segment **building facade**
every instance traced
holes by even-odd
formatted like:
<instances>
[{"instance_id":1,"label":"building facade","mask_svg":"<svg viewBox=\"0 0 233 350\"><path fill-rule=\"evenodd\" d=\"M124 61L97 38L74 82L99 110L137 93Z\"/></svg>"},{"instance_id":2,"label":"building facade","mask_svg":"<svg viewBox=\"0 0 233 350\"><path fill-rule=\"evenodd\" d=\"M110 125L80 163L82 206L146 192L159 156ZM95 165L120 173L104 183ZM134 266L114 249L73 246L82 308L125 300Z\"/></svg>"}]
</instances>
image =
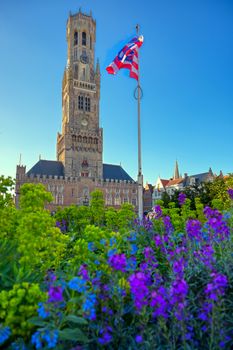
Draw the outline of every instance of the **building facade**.
<instances>
[{"instance_id":1,"label":"building facade","mask_svg":"<svg viewBox=\"0 0 233 350\"><path fill-rule=\"evenodd\" d=\"M208 172L192 175L188 175L186 172L183 177L180 175L177 160L175 166L174 174L173 178L169 179L169 180L158 177L157 181L156 181L152 195L152 200L153 206L156 202L156 201L161 199L164 192L165 192L169 195L173 194L175 190L181 191L187 187L195 185L198 185L204 182L210 182L214 180L217 176L218 175L213 174L212 170L213 169L209 168Z\"/></svg>"},{"instance_id":2,"label":"building facade","mask_svg":"<svg viewBox=\"0 0 233 350\"><path fill-rule=\"evenodd\" d=\"M120 207L121 203L132 203L137 211L137 197L138 185L120 165L103 164L103 130L99 124L100 82L100 64L95 62L96 23L92 16L80 12L69 16L66 29L67 49L67 62L62 81L62 130L57 135L57 160L39 160L28 172L25 166L18 165L16 172L16 204L18 204L20 186L24 183L43 183L53 195L54 201L50 204L49 209L55 210L57 206L82 205L88 205L90 193L96 189L101 189L104 194L106 206Z\"/></svg>"}]
</instances>

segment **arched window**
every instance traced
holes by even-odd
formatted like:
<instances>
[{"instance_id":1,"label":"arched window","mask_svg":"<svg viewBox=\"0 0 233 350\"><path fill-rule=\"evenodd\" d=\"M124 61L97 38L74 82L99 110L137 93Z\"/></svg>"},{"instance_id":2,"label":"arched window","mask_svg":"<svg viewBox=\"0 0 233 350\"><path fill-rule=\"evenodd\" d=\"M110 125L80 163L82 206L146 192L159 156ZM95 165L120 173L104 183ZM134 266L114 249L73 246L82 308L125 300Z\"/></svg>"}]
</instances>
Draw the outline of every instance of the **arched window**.
<instances>
[{"instance_id":1,"label":"arched window","mask_svg":"<svg viewBox=\"0 0 233 350\"><path fill-rule=\"evenodd\" d=\"M82 80L85 81L86 73L85 67L84 69L83 67L82 74Z\"/></svg>"},{"instance_id":2,"label":"arched window","mask_svg":"<svg viewBox=\"0 0 233 350\"><path fill-rule=\"evenodd\" d=\"M90 35L90 49L92 49L92 37Z\"/></svg>"},{"instance_id":3,"label":"arched window","mask_svg":"<svg viewBox=\"0 0 233 350\"><path fill-rule=\"evenodd\" d=\"M79 109L83 110L84 104L84 97L82 96L78 96L78 109Z\"/></svg>"},{"instance_id":4,"label":"arched window","mask_svg":"<svg viewBox=\"0 0 233 350\"><path fill-rule=\"evenodd\" d=\"M75 64L74 69L74 75L75 79L78 79L78 66L79 65Z\"/></svg>"},{"instance_id":5,"label":"arched window","mask_svg":"<svg viewBox=\"0 0 233 350\"><path fill-rule=\"evenodd\" d=\"M85 97L85 110L89 112L90 112L90 98L89 97Z\"/></svg>"},{"instance_id":6,"label":"arched window","mask_svg":"<svg viewBox=\"0 0 233 350\"><path fill-rule=\"evenodd\" d=\"M89 143L92 144L92 137L89 137Z\"/></svg>"},{"instance_id":7,"label":"arched window","mask_svg":"<svg viewBox=\"0 0 233 350\"><path fill-rule=\"evenodd\" d=\"M76 30L74 33L74 46L78 45L78 33Z\"/></svg>"},{"instance_id":8,"label":"arched window","mask_svg":"<svg viewBox=\"0 0 233 350\"><path fill-rule=\"evenodd\" d=\"M82 45L85 46L86 46L86 32L82 32Z\"/></svg>"}]
</instances>

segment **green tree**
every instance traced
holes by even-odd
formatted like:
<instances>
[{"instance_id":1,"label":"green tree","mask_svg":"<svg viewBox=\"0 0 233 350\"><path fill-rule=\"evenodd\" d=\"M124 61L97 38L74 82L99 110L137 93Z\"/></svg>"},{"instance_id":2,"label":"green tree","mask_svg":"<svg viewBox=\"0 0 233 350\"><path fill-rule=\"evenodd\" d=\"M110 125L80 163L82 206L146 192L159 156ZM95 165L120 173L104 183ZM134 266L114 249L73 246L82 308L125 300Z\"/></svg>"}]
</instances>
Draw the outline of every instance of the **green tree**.
<instances>
[{"instance_id":1,"label":"green tree","mask_svg":"<svg viewBox=\"0 0 233 350\"><path fill-rule=\"evenodd\" d=\"M118 229L118 214L116 209L111 207L110 207L106 210L105 215L106 227L109 229L114 231Z\"/></svg>"},{"instance_id":2,"label":"green tree","mask_svg":"<svg viewBox=\"0 0 233 350\"><path fill-rule=\"evenodd\" d=\"M41 184L36 184L26 183L28 184L23 184L20 188L20 208L25 211L33 212L34 211L42 210L44 209L46 204L50 202L52 202L53 198L52 194L46 190L45 186Z\"/></svg>"},{"instance_id":3,"label":"green tree","mask_svg":"<svg viewBox=\"0 0 233 350\"><path fill-rule=\"evenodd\" d=\"M104 221L105 210L103 192L100 190L96 190L91 193L90 208L92 220L92 223L95 225L103 225Z\"/></svg>"},{"instance_id":4,"label":"green tree","mask_svg":"<svg viewBox=\"0 0 233 350\"><path fill-rule=\"evenodd\" d=\"M122 204L120 209L118 212L118 224L119 228L127 228L132 225L134 220L137 216L134 210L134 206L132 204L128 203L123 203L125 204Z\"/></svg>"},{"instance_id":5,"label":"green tree","mask_svg":"<svg viewBox=\"0 0 233 350\"><path fill-rule=\"evenodd\" d=\"M5 207L8 206L13 206L13 191L15 182L14 181L11 177L8 176L7 178L2 175L1 177L0 175L0 209Z\"/></svg>"}]
</instances>

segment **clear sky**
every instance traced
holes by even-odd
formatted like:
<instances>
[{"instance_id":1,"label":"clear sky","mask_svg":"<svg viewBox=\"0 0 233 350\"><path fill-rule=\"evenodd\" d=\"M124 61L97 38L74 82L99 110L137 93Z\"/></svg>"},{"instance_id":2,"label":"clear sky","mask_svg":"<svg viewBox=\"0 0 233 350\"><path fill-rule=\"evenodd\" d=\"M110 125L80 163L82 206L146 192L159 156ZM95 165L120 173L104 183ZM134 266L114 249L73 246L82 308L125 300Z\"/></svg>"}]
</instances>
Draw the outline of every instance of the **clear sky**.
<instances>
[{"instance_id":1,"label":"clear sky","mask_svg":"<svg viewBox=\"0 0 233 350\"><path fill-rule=\"evenodd\" d=\"M128 0L121 3L103 0L1 0L0 5L0 174L15 176L15 170L21 152L23 164L29 169L38 161L40 153L43 159L56 160L56 133L61 130L61 87L63 73L66 62L66 22L69 12L76 13L80 8L88 14L91 10L97 24L96 58L99 57L101 69L101 105L100 109L101 125L104 129L104 162L122 165L131 176L136 179L137 173L137 104L133 97L136 81L128 76L128 71L121 70L117 76L108 75L105 69L125 43L135 34L135 25L139 22L145 41L140 50L140 61L141 83L144 95L141 103L142 144L142 164L144 180L154 184L157 177L170 178L177 158L181 173L195 174L208 171L210 165L217 174L221 169L225 174L233 171L233 0Z\"/></svg>"}]
</instances>

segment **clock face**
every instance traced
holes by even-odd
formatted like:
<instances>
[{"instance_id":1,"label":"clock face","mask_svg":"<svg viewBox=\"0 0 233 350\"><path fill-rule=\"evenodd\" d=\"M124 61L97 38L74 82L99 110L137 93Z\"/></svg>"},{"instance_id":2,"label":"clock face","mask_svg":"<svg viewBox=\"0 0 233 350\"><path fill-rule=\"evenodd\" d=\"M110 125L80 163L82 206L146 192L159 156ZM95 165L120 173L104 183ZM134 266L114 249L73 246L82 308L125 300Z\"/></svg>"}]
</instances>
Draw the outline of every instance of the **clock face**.
<instances>
[{"instance_id":1,"label":"clock face","mask_svg":"<svg viewBox=\"0 0 233 350\"><path fill-rule=\"evenodd\" d=\"M87 120L86 119L82 119L81 123L83 126L87 126L88 124Z\"/></svg>"},{"instance_id":2,"label":"clock face","mask_svg":"<svg viewBox=\"0 0 233 350\"><path fill-rule=\"evenodd\" d=\"M80 56L80 60L83 64L87 64L88 62L88 58L87 54L83 54Z\"/></svg>"}]
</instances>

